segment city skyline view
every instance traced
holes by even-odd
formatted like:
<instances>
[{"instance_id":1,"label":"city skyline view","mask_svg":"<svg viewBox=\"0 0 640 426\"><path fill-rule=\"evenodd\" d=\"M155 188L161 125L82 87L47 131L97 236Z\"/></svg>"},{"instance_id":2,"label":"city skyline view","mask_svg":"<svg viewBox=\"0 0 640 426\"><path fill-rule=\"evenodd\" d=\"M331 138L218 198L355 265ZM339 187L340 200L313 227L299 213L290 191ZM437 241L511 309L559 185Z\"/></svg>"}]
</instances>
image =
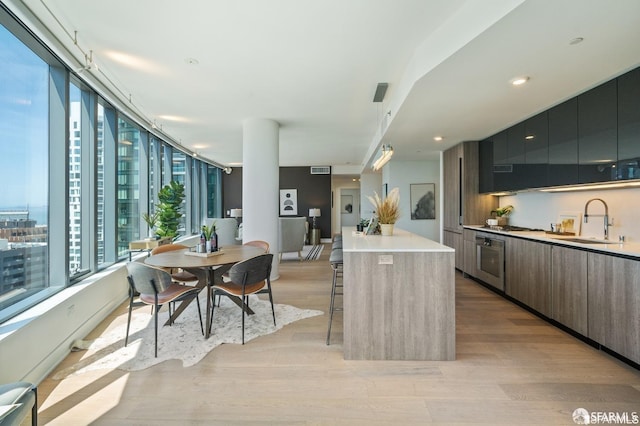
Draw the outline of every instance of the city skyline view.
<instances>
[{"instance_id":1,"label":"city skyline view","mask_svg":"<svg viewBox=\"0 0 640 426\"><path fill-rule=\"evenodd\" d=\"M0 210L27 209L32 210L39 217L33 217L40 224L46 223L46 210L48 203L48 90L49 68L45 63L6 29L0 25L0 143L2 150L0 157L0 178L5 183L0 190ZM44 214L39 214L38 210L44 210Z\"/></svg>"}]
</instances>

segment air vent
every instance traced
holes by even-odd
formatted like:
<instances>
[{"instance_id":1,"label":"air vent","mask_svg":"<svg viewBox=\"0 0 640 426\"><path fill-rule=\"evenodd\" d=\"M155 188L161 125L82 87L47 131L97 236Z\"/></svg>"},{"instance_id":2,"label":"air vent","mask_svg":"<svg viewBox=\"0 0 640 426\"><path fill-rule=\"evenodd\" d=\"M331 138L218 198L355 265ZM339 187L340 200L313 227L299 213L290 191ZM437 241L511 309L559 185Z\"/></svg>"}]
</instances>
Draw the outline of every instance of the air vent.
<instances>
[{"instance_id":1,"label":"air vent","mask_svg":"<svg viewBox=\"0 0 640 426\"><path fill-rule=\"evenodd\" d=\"M496 173L512 173L513 171L513 165L509 164L507 165L494 165L493 168L493 172Z\"/></svg>"},{"instance_id":2,"label":"air vent","mask_svg":"<svg viewBox=\"0 0 640 426\"><path fill-rule=\"evenodd\" d=\"M330 166L313 166L309 169L311 169L311 174L330 174L331 171Z\"/></svg>"}]
</instances>

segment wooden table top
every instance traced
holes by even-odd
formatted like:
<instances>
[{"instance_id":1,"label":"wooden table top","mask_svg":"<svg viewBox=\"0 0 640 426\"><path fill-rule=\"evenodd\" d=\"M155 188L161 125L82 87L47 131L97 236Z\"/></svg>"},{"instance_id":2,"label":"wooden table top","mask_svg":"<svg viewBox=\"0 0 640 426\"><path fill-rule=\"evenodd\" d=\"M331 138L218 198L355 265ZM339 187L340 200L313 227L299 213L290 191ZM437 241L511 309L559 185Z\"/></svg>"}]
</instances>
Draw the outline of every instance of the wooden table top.
<instances>
[{"instance_id":1,"label":"wooden table top","mask_svg":"<svg viewBox=\"0 0 640 426\"><path fill-rule=\"evenodd\" d=\"M185 254L185 250L179 250L161 253L146 258L145 263L155 267L184 268L205 268L215 266L234 264L254 257L265 253L262 249L252 246L239 245L237 246L227 246L222 249L222 254L208 257L193 256Z\"/></svg>"}]
</instances>

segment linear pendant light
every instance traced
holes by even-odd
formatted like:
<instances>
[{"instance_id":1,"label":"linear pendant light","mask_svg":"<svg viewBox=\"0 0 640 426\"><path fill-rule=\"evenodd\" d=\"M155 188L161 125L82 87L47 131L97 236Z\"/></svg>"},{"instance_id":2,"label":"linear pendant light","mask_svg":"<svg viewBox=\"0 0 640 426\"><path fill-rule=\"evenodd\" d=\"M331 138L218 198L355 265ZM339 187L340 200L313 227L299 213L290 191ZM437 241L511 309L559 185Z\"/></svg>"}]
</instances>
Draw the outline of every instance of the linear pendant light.
<instances>
[{"instance_id":1,"label":"linear pendant light","mask_svg":"<svg viewBox=\"0 0 640 426\"><path fill-rule=\"evenodd\" d=\"M372 167L376 171L383 167L391 158L393 154L393 149L391 145L383 145L382 148L382 153L380 157L375 161Z\"/></svg>"}]
</instances>

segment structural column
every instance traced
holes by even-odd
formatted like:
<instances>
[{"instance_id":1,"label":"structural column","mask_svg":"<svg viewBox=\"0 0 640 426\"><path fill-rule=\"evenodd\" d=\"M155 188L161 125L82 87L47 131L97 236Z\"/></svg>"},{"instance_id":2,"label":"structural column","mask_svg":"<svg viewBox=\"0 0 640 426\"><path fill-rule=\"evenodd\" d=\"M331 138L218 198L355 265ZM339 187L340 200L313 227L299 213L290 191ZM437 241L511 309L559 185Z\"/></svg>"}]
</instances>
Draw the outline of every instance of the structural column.
<instances>
[{"instance_id":1,"label":"structural column","mask_svg":"<svg viewBox=\"0 0 640 426\"><path fill-rule=\"evenodd\" d=\"M278 262L279 240L278 230L279 226L279 125L276 121L268 119L246 119L243 124L243 198L242 202L243 216L243 242L254 240L262 240L269 243L271 252L274 256L271 279L276 280L279 276Z\"/></svg>"}]
</instances>

